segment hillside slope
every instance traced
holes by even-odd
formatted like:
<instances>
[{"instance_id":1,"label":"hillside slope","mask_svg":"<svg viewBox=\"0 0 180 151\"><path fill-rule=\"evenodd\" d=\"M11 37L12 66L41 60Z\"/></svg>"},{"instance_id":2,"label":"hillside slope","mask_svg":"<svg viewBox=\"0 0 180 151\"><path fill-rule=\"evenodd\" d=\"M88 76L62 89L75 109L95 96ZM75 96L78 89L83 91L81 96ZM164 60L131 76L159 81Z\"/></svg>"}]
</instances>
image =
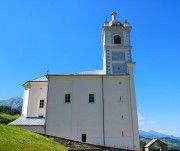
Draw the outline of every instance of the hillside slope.
<instances>
[{"instance_id":1,"label":"hillside slope","mask_svg":"<svg viewBox=\"0 0 180 151\"><path fill-rule=\"evenodd\" d=\"M16 110L17 109L12 109L8 107L0 106L0 123L3 124L7 124L11 122L19 117L20 117L20 111Z\"/></svg>"},{"instance_id":2,"label":"hillside slope","mask_svg":"<svg viewBox=\"0 0 180 151\"><path fill-rule=\"evenodd\" d=\"M13 126L9 126L0 124L0 151L22 151L30 151L28 150L35 151L42 151L40 150L47 151L51 151L49 150L58 151L67 151L67 147L66 149L65 147L50 139L46 138L42 136L20 128Z\"/></svg>"}]
</instances>

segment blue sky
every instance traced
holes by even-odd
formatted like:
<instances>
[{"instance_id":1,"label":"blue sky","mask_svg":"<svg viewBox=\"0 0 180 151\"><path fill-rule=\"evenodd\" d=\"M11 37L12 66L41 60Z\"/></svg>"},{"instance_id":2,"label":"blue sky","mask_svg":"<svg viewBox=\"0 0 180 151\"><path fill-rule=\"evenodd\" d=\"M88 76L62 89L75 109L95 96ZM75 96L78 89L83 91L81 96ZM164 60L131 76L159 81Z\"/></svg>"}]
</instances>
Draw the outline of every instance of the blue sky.
<instances>
[{"instance_id":1,"label":"blue sky","mask_svg":"<svg viewBox=\"0 0 180 151\"><path fill-rule=\"evenodd\" d=\"M180 136L180 128L179 130L180 120L179 116L180 114L180 63L179 59L180 53L180 8L180 0L115 0L93 0L89 1L85 0L71 0L63 1L55 0L51 1L45 0L0 0L0 94L0 100L4 99L8 99L14 96L18 96L23 97L23 89L22 84L29 80L39 77L46 74L47 70L51 73L65 73L98 69L102 69L102 48L100 38L102 25L106 18L110 21L111 17L110 14L114 9L118 14L117 18L123 23L126 18L132 26L131 41L133 47L132 52L133 59L136 63L135 72L136 94L139 119L139 127L143 130L153 130L173 135Z\"/></svg>"}]
</instances>

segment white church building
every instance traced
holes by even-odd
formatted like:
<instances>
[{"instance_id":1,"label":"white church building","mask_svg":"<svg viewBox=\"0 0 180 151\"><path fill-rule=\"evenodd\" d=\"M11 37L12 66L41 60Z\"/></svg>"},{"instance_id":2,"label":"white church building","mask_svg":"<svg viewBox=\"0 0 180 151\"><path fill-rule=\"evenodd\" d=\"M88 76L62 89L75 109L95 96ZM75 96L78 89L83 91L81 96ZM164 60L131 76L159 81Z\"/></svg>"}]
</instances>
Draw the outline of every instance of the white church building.
<instances>
[{"instance_id":1,"label":"white church building","mask_svg":"<svg viewBox=\"0 0 180 151\"><path fill-rule=\"evenodd\" d=\"M123 24L116 19L117 14L113 11L112 15L112 19L109 23L106 19L103 26L101 38L103 55L103 69L69 74L49 74L33 80L27 81L24 85L24 96L22 112L22 116L8 125L16 125L29 130L36 132L84 142L100 145L113 147L114 146L119 148L136 150L139 146L138 124L137 115L135 91L133 68L135 64L132 60L131 53L130 33L132 28L126 20Z\"/></svg>"}]
</instances>

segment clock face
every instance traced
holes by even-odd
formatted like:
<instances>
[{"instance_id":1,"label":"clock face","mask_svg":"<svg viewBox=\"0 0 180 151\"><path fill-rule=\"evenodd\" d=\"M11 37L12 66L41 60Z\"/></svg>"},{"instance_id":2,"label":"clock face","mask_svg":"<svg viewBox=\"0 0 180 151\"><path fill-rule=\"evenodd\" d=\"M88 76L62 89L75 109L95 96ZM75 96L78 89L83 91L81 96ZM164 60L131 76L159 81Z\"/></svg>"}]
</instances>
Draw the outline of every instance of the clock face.
<instances>
[{"instance_id":1,"label":"clock face","mask_svg":"<svg viewBox=\"0 0 180 151\"><path fill-rule=\"evenodd\" d=\"M119 52L113 51L112 54L112 61L121 61L125 60L125 52Z\"/></svg>"},{"instance_id":2,"label":"clock face","mask_svg":"<svg viewBox=\"0 0 180 151\"><path fill-rule=\"evenodd\" d=\"M112 67L113 74L125 74L126 72L126 67L124 63L114 63L113 62Z\"/></svg>"}]
</instances>

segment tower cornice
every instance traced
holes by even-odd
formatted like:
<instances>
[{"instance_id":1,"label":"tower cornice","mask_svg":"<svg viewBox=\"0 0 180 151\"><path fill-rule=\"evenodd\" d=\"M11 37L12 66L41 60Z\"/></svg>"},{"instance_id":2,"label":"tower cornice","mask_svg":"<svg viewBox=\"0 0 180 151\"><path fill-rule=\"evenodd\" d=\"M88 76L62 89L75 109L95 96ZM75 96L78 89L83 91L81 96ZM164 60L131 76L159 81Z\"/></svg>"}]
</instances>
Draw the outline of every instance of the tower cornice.
<instances>
[{"instance_id":1,"label":"tower cornice","mask_svg":"<svg viewBox=\"0 0 180 151\"><path fill-rule=\"evenodd\" d=\"M137 62L127 62L127 67L130 68L134 68L134 67L136 63Z\"/></svg>"},{"instance_id":2,"label":"tower cornice","mask_svg":"<svg viewBox=\"0 0 180 151\"><path fill-rule=\"evenodd\" d=\"M102 30L111 31L126 31L130 32L132 28L131 26L124 27L118 26L104 26L103 25Z\"/></svg>"},{"instance_id":3,"label":"tower cornice","mask_svg":"<svg viewBox=\"0 0 180 151\"><path fill-rule=\"evenodd\" d=\"M132 46L127 45L129 46L125 45L119 44L105 44L104 47L107 48L125 48L132 49Z\"/></svg>"}]
</instances>

